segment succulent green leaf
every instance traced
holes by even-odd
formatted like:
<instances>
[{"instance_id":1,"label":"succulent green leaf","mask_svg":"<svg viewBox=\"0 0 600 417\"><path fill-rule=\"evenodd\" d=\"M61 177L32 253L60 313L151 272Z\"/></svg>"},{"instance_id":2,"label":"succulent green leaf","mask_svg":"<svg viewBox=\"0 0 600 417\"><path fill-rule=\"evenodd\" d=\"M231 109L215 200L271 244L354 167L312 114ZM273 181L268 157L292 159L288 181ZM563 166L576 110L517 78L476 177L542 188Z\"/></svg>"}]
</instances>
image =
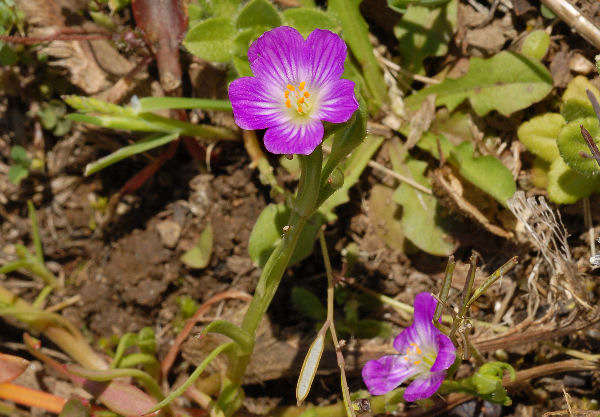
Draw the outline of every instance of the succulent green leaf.
<instances>
[{"instance_id":1,"label":"succulent green leaf","mask_svg":"<svg viewBox=\"0 0 600 417\"><path fill-rule=\"evenodd\" d=\"M190 21L192 22L214 17L223 18L230 18L236 14L240 6L241 0L200 0L197 2L190 2L188 5L188 16Z\"/></svg>"},{"instance_id":2,"label":"succulent green leaf","mask_svg":"<svg viewBox=\"0 0 600 417\"><path fill-rule=\"evenodd\" d=\"M305 316L321 322L325 320L327 316L327 310L318 297L311 292L301 287L293 287L291 295L293 304L298 311Z\"/></svg>"},{"instance_id":3,"label":"succulent green leaf","mask_svg":"<svg viewBox=\"0 0 600 417\"><path fill-rule=\"evenodd\" d=\"M548 172L548 185L547 190L549 199L554 202L560 204L573 204L582 198L590 195L595 191L600 189L600 175L592 178L584 176L569 168L562 158L557 158L552 163Z\"/></svg>"},{"instance_id":4,"label":"succulent green leaf","mask_svg":"<svg viewBox=\"0 0 600 417\"><path fill-rule=\"evenodd\" d=\"M24 166L28 166L32 163L31 162L30 158L28 157L26 149L24 147L17 145L15 145L11 147L10 155L11 153L11 159L16 163Z\"/></svg>"},{"instance_id":5,"label":"succulent green leaf","mask_svg":"<svg viewBox=\"0 0 600 417\"><path fill-rule=\"evenodd\" d=\"M548 162L554 161L559 155L556 140L561 130L566 124L565 120L562 115L555 113L547 113L540 116L535 117L521 125L518 129L517 134L519 139L526 147L529 151Z\"/></svg>"},{"instance_id":6,"label":"succulent green leaf","mask_svg":"<svg viewBox=\"0 0 600 417\"><path fill-rule=\"evenodd\" d=\"M600 168L595 159L591 157L591 152L581 134L580 126L585 127L591 135L598 146L600 135L600 126L597 118L595 116L575 120L567 124L560 132L557 139L558 148L560 155L568 166L575 171L585 176L595 176L600 174Z\"/></svg>"},{"instance_id":7,"label":"succulent green leaf","mask_svg":"<svg viewBox=\"0 0 600 417\"><path fill-rule=\"evenodd\" d=\"M434 8L419 3L408 6L402 18L394 28L394 33L399 42L399 48L403 65L408 71L415 73L424 73L422 62L424 58L432 56L441 56L447 53L449 42L456 29L457 21L457 0L451 0L442 6Z\"/></svg>"},{"instance_id":8,"label":"succulent green leaf","mask_svg":"<svg viewBox=\"0 0 600 417\"><path fill-rule=\"evenodd\" d=\"M182 255L180 259L184 264L191 268L198 269L204 268L208 265L212 253L213 243L213 229L211 224L209 222L201 234L196 245Z\"/></svg>"},{"instance_id":9,"label":"succulent green leaf","mask_svg":"<svg viewBox=\"0 0 600 417\"><path fill-rule=\"evenodd\" d=\"M577 119L588 117L596 117L592 106L589 101L582 101L578 99L569 99L562 103L560 110L561 114L567 122L570 122Z\"/></svg>"},{"instance_id":10,"label":"succulent green leaf","mask_svg":"<svg viewBox=\"0 0 600 417\"><path fill-rule=\"evenodd\" d=\"M272 28L281 25L281 18L278 11L273 5L273 4L266 0L251 0L243 7L238 16L235 23L238 28L245 28L255 26L265 26Z\"/></svg>"},{"instance_id":11,"label":"succulent green leaf","mask_svg":"<svg viewBox=\"0 0 600 417\"><path fill-rule=\"evenodd\" d=\"M543 59L547 52L550 44L550 36L546 31L542 30L535 30L528 34L523 43L521 49L522 54L531 58L539 61Z\"/></svg>"},{"instance_id":12,"label":"succulent green leaf","mask_svg":"<svg viewBox=\"0 0 600 417\"><path fill-rule=\"evenodd\" d=\"M573 99L578 100L582 102L588 102L586 90L590 90L596 97L596 98L600 99L600 91L585 77L580 75L572 79L569 83L563 94L562 98L563 102Z\"/></svg>"},{"instance_id":13,"label":"succulent green leaf","mask_svg":"<svg viewBox=\"0 0 600 417\"><path fill-rule=\"evenodd\" d=\"M306 38L314 29L325 29L335 32L339 31L339 26L335 20L331 18L328 14L319 9L313 8L300 7L298 8L289 8L282 12L283 24L294 27Z\"/></svg>"},{"instance_id":14,"label":"succulent green leaf","mask_svg":"<svg viewBox=\"0 0 600 417\"><path fill-rule=\"evenodd\" d=\"M425 194L404 183L397 188L393 195L394 201L403 206L402 222L404 234L416 247L430 254L440 256L448 256L454 251L455 245L447 233L447 225L442 217L442 209L437 200L434 196ZM428 163L414 159L409 156L405 161L406 168L413 180L426 187L430 187L430 182L424 173Z\"/></svg>"},{"instance_id":15,"label":"succulent green leaf","mask_svg":"<svg viewBox=\"0 0 600 417\"><path fill-rule=\"evenodd\" d=\"M286 226L290 216L290 209L283 204L269 204L260 214L252 230L249 241L248 248L250 257L255 264L262 268L266 263L270 255L281 239L284 232L283 229ZM319 228L324 222L323 216L319 213L315 213L309 220L301 232L298 243L290 260L289 265L297 263L311 254L314 246L314 239Z\"/></svg>"},{"instance_id":16,"label":"succulent green leaf","mask_svg":"<svg viewBox=\"0 0 600 417\"><path fill-rule=\"evenodd\" d=\"M491 155L477 156L474 155L474 148L472 142L462 142L451 151L451 161L463 177L486 193L493 197L504 206L507 206L506 201L511 198L516 190L516 184L510 171L499 159Z\"/></svg>"},{"instance_id":17,"label":"succulent green leaf","mask_svg":"<svg viewBox=\"0 0 600 417\"><path fill-rule=\"evenodd\" d=\"M192 27L188 32L183 42L183 44L189 52L198 57L213 62L228 62L231 58L233 40L236 34L236 29L234 24L230 18L211 18L203 21Z\"/></svg>"},{"instance_id":18,"label":"succulent green leaf","mask_svg":"<svg viewBox=\"0 0 600 417\"><path fill-rule=\"evenodd\" d=\"M481 116L495 110L503 115L507 116L532 104L544 98L552 89L553 85L552 78L548 70L540 63L522 55L504 51L488 59L476 58L471 59L468 73L464 76L456 79L447 78L440 84L428 87L408 97L405 101L407 107L416 111L429 94L436 94L436 105L446 105L451 112L465 100L468 99L476 113Z\"/></svg>"},{"instance_id":19,"label":"succulent green leaf","mask_svg":"<svg viewBox=\"0 0 600 417\"><path fill-rule=\"evenodd\" d=\"M206 326L202 332L202 336L208 333L218 333L226 336L230 338L234 341L241 347L243 352L247 353L251 353L253 348L254 342L251 335L247 331L228 321L224 320L215 320Z\"/></svg>"},{"instance_id":20,"label":"succulent green leaf","mask_svg":"<svg viewBox=\"0 0 600 417\"><path fill-rule=\"evenodd\" d=\"M87 165L85 169L84 175L88 176L126 158L155 148L166 144L178 138L179 134L177 133L172 133L168 134L159 134L153 135L135 144L123 147L116 151Z\"/></svg>"}]
</instances>

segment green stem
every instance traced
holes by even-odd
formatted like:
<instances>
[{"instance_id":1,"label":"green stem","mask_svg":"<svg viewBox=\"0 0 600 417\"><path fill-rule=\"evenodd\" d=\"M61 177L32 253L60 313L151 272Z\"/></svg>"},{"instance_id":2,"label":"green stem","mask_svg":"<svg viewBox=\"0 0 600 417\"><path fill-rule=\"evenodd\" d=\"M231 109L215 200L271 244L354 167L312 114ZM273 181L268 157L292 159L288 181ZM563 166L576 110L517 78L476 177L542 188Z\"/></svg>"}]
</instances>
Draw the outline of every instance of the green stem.
<instances>
[{"instance_id":1,"label":"green stem","mask_svg":"<svg viewBox=\"0 0 600 417\"><path fill-rule=\"evenodd\" d=\"M322 150L319 145L310 156L299 156L301 165L301 175L297 197L284 236L269 258L263 270L250 305L244 317L241 328L250 334L254 342L256 331L274 296L296 246L302 230L307 221L316 209L322 163ZM254 346L253 342L249 353L244 353L238 348L229 372L229 378L234 385L241 386L243 376L250 359Z\"/></svg>"}]
</instances>

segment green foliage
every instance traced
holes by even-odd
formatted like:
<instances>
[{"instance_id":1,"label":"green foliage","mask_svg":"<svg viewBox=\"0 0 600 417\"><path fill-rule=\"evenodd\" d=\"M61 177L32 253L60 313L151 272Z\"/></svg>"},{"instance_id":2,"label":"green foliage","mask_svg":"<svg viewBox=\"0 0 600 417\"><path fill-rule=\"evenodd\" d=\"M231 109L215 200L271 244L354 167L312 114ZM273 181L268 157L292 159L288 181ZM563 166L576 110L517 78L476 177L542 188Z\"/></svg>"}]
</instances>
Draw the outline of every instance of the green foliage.
<instances>
[{"instance_id":1,"label":"green foliage","mask_svg":"<svg viewBox=\"0 0 600 417\"><path fill-rule=\"evenodd\" d=\"M580 126L586 127L596 142L600 139L600 128L595 114L586 94L587 89L600 98L600 93L584 76L577 76L569 83L561 99L560 109L561 113L548 113L537 116L523 123L519 128L517 133L520 141L526 146L529 151L548 163L547 175L543 177L545 170L542 166L536 164L535 177L536 183L542 185L546 183L549 199L555 203L564 204L572 204L600 189L600 177L597 175L600 171L596 161L589 155L590 151L581 135Z\"/></svg>"},{"instance_id":2,"label":"green foliage","mask_svg":"<svg viewBox=\"0 0 600 417\"><path fill-rule=\"evenodd\" d=\"M559 133L557 140L558 149L562 158L569 167L578 173L588 177L600 174L600 170L597 161L591 157L589 148L582 136L580 127L582 126L586 128L598 146L600 135L600 126L597 118L593 116L573 120L565 125Z\"/></svg>"},{"instance_id":3,"label":"green foliage","mask_svg":"<svg viewBox=\"0 0 600 417\"><path fill-rule=\"evenodd\" d=\"M255 264L262 268L266 263L269 257L282 238L284 233L284 228L289 220L291 211L285 204L269 204L261 213L252 230L249 241L248 248L250 257ZM324 221L323 217L320 213L316 213L310 218L308 223L302 231L296 248L290 260L289 265L297 263L311 254L314 246L314 241L318 228L322 225Z\"/></svg>"},{"instance_id":4,"label":"green foliage","mask_svg":"<svg viewBox=\"0 0 600 417\"><path fill-rule=\"evenodd\" d=\"M313 8L304 8L290 8L285 10L281 13L284 25L295 27L305 37L316 28L329 30L335 32L339 32L339 25L330 15L319 9Z\"/></svg>"},{"instance_id":5,"label":"green foliage","mask_svg":"<svg viewBox=\"0 0 600 417\"><path fill-rule=\"evenodd\" d=\"M339 336L344 338L351 337L355 337L363 339L369 339L377 337L386 338L391 334L391 330L388 324L377 320L367 319L359 319L360 316L378 309L382 306L377 299L368 295L351 293L347 288L339 287L335 291L334 299L337 306L343 307L344 317L336 321L336 328ZM292 300L295 308L304 316L313 320L317 321L317 329L321 328L322 322L327 318L327 309L315 294L301 287L294 287L292 291Z\"/></svg>"},{"instance_id":6,"label":"green foliage","mask_svg":"<svg viewBox=\"0 0 600 417\"><path fill-rule=\"evenodd\" d=\"M360 13L359 8L360 0L329 0L327 12L341 24L343 37L360 66L364 75L366 87L366 97L369 102L369 108L376 111L387 99L386 87L381 70L373 52L373 47L369 39L368 25Z\"/></svg>"},{"instance_id":7,"label":"green foliage","mask_svg":"<svg viewBox=\"0 0 600 417\"><path fill-rule=\"evenodd\" d=\"M474 148L472 142L462 142L451 151L451 158L453 165L457 167L461 175L470 182L493 197L504 206L507 206L506 201L511 198L516 190L516 185L511 172L499 159L491 155L477 156L474 155Z\"/></svg>"},{"instance_id":8,"label":"green foliage","mask_svg":"<svg viewBox=\"0 0 600 417\"><path fill-rule=\"evenodd\" d=\"M526 37L522 45L521 50L522 54L538 61L543 59L547 52L550 44L550 36L543 30L534 30Z\"/></svg>"},{"instance_id":9,"label":"green foliage","mask_svg":"<svg viewBox=\"0 0 600 417\"><path fill-rule=\"evenodd\" d=\"M467 98L476 113L481 116L495 110L503 115L507 116L532 104L544 98L552 89L552 78L547 69L540 63L532 60L522 55L507 51L503 51L489 59L471 58L468 73L462 77L455 79L446 78L442 83L425 88L410 96L405 101L406 107L416 110L429 94L436 94L436 105L446 105L451 112Z\"/></svg>"},{"instance_id":10,"label":"green foliage","mask_svg":"<svg viewBox=\"0 0 600 417\"><path fill-rule=\"evenodd\" d=\"M0 35L8 35L16 27L21 32L23 32L23 25L24 17L23 13L18 10L15 4L14 0L0 0ZM0 41L0 66L8 66L16 64L19 58L17 51L21 47L17 46L13 46Z\"/></svg>"},{"instance_id":11,"label":"green foliage","mask_svg":"<svg viewBox=\"0 0 600 417\"><path fill-rule=\"evenodd\" d=\"M36 114L39 118L41 123L44 128L51 131L56 136L62 136L70 131L71 125L71 121L65 117L67 109L65 103L60 100L50 100L50 101L42 103L41 107Z\"/></svg>"},{"instance_id":12,"label":"green foliage","mask_svg":"<svg viewBox=\"0 0 600 417\"><path fill-rule=\"evenodd\" d=\"M432 56L444 56L447 52L449 42L456 30L457 22L457 0L451 0L436 8L432 8L422 2L411 4L407 2L404 4L409 4L401 20L395 25L394 32L399 42L399 49L402 59L403 66L409 71L415 73L424 73L422 62L424 58Z\"/></svg>"},{"instance_id":13,"label":"green foliage","mask_svg":"<svg viewBox=\"0 0 600 417\"><path fill-rule=\"evenodd\" d=\"M213 229L211 224L209 223L202 232L195 246L183 254L180 259L184 264L190 268L197 269L203 269L208 265L212 253L213 243Z\"/></svg>"},{"instance_id":14,"label":"green foliage","mask_svg":"<svg viewBox=\"0 0 600 417\"><path fill-rule=\"evenodd\" d=\"M231 59L234 37L235 39L236 31L233 21L226 17L217 17L205 20L192 27L188 32L183 43L184 47L193 54L203 59L215 62L227 62Z\"/></svg>"},{"instance_id":15,"label":"green foliage","mask_svg":"<svg viewBox=\"0 0 600 417\"><path fill-rule=\"evenodd\" d=\"M29 174L29 169L31 165L31 161L27 155L26 151L22 146L16 145L11 148L11 157L14 163L10 166L8 174L9 180L14 184L19 184L22 179L26 178Z\"/></svg>"},{"instance_id":16,"label":"green foliage","mask_svg":"<svg viewBox=\"0 0 600 417\"><path fill-rule=\"evenodd\" d=\"M245 28L259 26L276 27L281 25L281 18L278 11L273 5L273 4L266 0L250 0L241 10L238 15L235 22L237 28Z\"/></svg>"},{"instance_id":17,"label":"green foliage","mask_svg":"<svg viewBox=\"0 0 600 417\"><path fill-rule=\"evenodd\" d=\"M156 115L151 111L173 108L191 108L217 110L231 110L230 103L221 100L177 98L173 97L132 99L132 106L120 106L107 102L98 99L71 95L64 98L65 102L80 112L67 115L66 118L73 121L92 124L108 128L156 133L132 145L126 146L86 166L85 175L90 175L126 158L164 145L176 139L181 135L200 136L208 140L233 139L238 135L229 129L185 122Z\"/></svg>"},{"instance_id":18,"label":"green foliage","mask_svg":"<svg viewBox=\"0 0 600 417\"><path fill-rule=\"evenodd\" d=\"M387 0L388 5L391 9L396 11L399 13L405 13L410 6L434 7L438 6L442 6L450 0Z\"/></svg>"},{"instance_id":19,"label":"green foliage","mask_svg":"<svg viewBox=\"0 0 600 417\"><path fill-rule=\"evenodd\" d=\"M471 376L454 382L445 382L444 385L452 385L451 390L455 392L463 392L474 395L489 401L505 405L511 405L512 401L502 383L503 373L508 372L512 381L516 377L514 369L510 364L502 362L489 362L484 364Z\"/></svg>"},{"instance_id":20,"label":"green foliage","mask_svg":"<svg viewBox=\"0 0 600 417\"><path fill-rule=\"evenodd\" d=\"M455 250L455 244L447 235L452 224L442 213L441 207L435 197L424 193L403 182L393 194L393 200L402 207L402 216L401 221L404 237L418 248L428 253L439 256L448 256ZM395 171L428 188L432 185L429 180L424 174L428 163L414 159L408 154L403 154L399 144L395 143L390 148L390 158Z\"/></svg>"}]
</instances>

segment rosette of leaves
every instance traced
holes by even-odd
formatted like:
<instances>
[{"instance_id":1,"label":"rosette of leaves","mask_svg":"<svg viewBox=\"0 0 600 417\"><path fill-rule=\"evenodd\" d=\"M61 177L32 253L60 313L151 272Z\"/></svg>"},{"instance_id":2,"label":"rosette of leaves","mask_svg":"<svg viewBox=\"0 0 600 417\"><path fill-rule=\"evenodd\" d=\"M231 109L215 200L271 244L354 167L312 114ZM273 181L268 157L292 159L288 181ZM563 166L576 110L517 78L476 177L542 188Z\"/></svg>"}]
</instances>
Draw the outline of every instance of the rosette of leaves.
<instances>
[{"instance_id":1,"label":"rosette of leaves","mask_svg":"<svg viewBox=\"0 0 600 417\"><path fill-rule=\"evenodd\" d=\"M546 188L551 201L561 204L571 204L600 190L600 170L595 160L589 155L590 151L581 135L580 126L585 126L597 143L600 138L600 126L592 106L587 97L586 90L600 98L600 91L583 76L577 76L570 82L562 97L559 113L548 113L535 117L521 125L517 131L519 139L536 158L532 172L532 181L536 186Z\"/></svg>"}]
</instances>

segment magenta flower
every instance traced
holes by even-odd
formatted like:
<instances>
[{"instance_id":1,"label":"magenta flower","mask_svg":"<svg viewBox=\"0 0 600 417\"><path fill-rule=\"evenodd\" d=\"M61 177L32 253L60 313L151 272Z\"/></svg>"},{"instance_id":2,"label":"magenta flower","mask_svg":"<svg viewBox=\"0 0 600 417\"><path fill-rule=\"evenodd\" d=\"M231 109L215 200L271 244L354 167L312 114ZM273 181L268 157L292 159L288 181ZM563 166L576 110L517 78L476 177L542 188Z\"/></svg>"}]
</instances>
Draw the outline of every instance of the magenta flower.
<instances>
[{"instance_id":1,"label":"magenta flower","mask_svg":"<svg viewBox=\"0 0 600 417\"><path fill-rule=\"evenodd\" d=\"M244 77L234 80L229 86L229 97L232 104L235 121L238 126L248 130L265 129L264 142L268 151L278 154L309 154L321 143L324 133L323 121L338 123L346 122L359 107L354 92L354 82L340 78L344 70L344 62L346 55L346 45L339 36L329 31L316 29L306 39L294 28L281 26L264 33L249 48L248 57L254 77Z\"/></svg>"},{"instance_id":2,"label":"magenta flower","mask_svg":"<svg viewBox=\"0 0 600 417\"><path fill-rule=\"evenodd\" d=\"M439 388L446 375L446 371L454 362L456 358L456 349L449 337L439 331L433 323L433 318L437 301L431 294L423 292L415 296L414 309L414 321L412 325L402 331L394 340L394 348L403 354L383 356L379 359L368 361L363 368L362 377L370 393L374 395L384 394L394 389L409 378L414 378L404 392L404 399L409 402L427 398L433 395Z\"/></svg>"}]
</instances>

